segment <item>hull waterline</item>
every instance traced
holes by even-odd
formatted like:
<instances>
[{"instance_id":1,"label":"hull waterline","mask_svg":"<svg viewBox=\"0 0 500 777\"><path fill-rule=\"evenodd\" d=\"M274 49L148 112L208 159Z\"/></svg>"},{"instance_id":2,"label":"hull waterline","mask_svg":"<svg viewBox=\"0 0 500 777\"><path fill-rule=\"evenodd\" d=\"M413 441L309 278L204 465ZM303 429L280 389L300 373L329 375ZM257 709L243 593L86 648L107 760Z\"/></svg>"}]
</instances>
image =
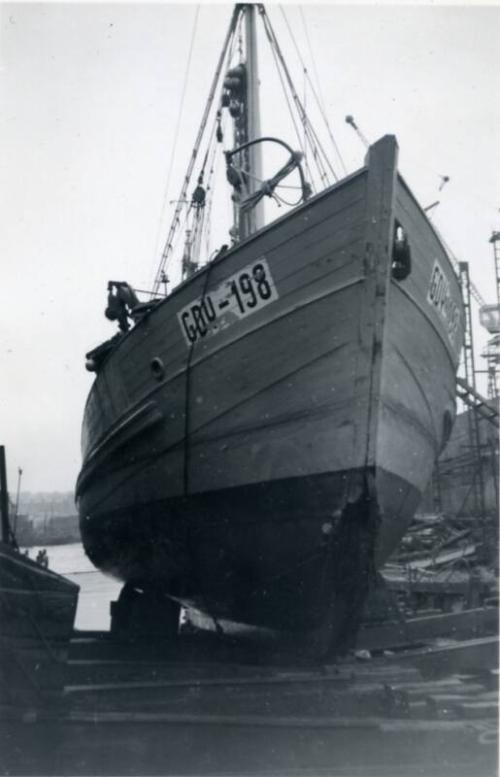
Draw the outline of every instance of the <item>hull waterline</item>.
<instances>
[{"instance_id":1,"label":"hull waterline","mask_svg":"<svg viewBox=\"0 0 500 777\"><path fill-rule=\"evenodd\" d=\"M435 233L396 170L397 145L389 136L371 148L367 167L228 252L175 290L128 333L102 364L87 404L83 436L84 462L77 489L83 542L94 564L132 584L150 582L176 598L216 616L279 628L306 630L322 623L335 598L358 600L366 589L368 575L387 557L405 531L451 428L455 410L455 375L462 336L460 292L454 273ZM405 278L394 277L395 234L402 228L409 244L411 260ZM239 294L227 290L239 281Z\"/></svg>"}]
</instances>

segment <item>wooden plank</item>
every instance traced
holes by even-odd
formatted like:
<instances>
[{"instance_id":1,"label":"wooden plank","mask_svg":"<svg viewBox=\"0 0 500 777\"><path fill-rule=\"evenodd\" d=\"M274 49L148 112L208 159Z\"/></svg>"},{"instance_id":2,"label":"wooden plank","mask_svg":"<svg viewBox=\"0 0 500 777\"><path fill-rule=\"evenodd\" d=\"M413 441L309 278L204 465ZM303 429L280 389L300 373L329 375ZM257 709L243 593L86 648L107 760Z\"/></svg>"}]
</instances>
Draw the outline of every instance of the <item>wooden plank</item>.
<instances>
[{"instance_id":1,"label":"wooden plank","mask_svg":"<svg viewBox=\"0 0 500 777\"><path fill-rule=\"evenodd\" d=\"M498 608L490 608L478 608L455 613L449 613L407 620L400 623L389 624L376 627L366 627L361 629L357 641L357 649L382 650L427 641L434 638L445 636L453 638L478 637L498 631Z\"/></svg>"},{"instance_id":2,"label":"wooden plank","mask_svg":"<svg viewBox=\"0 0 500 777\"><path fill-rule=\"evenodd\" d=\"M201 726L211 725L222 726L239 726L307 728L373 728L379 726L380 718L317 717L313 716L279 716L274 717L263 715L212 715L186 714L158 712L137 712L127 711L91 712L71 711L68 718L71 722L80 723L92 723L99 724L123 722L145 723L158 722L173 724L185 724Z\"/></svg>"},{"instance_id":3,"label":"wooden plank","mask_svg":"<svg viewBox=\"0 0 500 777\"><path fill-rule=\"evenodd\" d=\"M102 683L78 685L69 685L65 686L65 692L69 694L83 691L104 692L119 690L134 690L151 688L152 689L174 687L222 687L226 689L239 686L262 686L266 688L275 685L281 686L286 685L311 684L323 687L330 684L344 688L349 682L348 678L327 675L299 676L277 677L270 676L258 677L215 677L174 679L159 681L134 681L114 683Z\"/></svg>"},{"instance_id":4,"label":"wooden plank","mask_svg":"<svg viewBox=\"0 0 500 777\"><path fill-rule=\"evenodd\" d=\"M498 693L492 692L480 693L476 693L472 691L468 693L460 692L458 688L456 693L436 693L429 694L426 698L430 699L437 704L460 704L462 703L481 704L485 703L492 704L498 708Z\"/></svg>"},{"instance_id":5,"label":"wooden plank","mask_svg":"<svg viewBox=\"0 0 500 777\"><path fill-rule=\"evenodd\" d=\"M430 696L446 696L455 697L465 695L476 698L486 693L484 685L479 682L470 683L462 681L458 676L439 680L421 679L420 682L397 685L398 689L405 690L411 699L427 698Z\"/></svg>"},{"instance_id":6,"label":"wooden plank","mask_svg":"<svg viewBox=\"0 0 500 777\"><path fill-rule=\"evenodd\" d=\"M498 718L499 711L498 706L498 701L476 701L466 700L457 705L457 711L464 716L472 718L478 718L482 719L491 717Z\"/></svg>"},{"instance_id":7,"label":"wooden plank","mask_svg":"<svg viewBox=\"0 0 500 777\"><path fill-rule=\"evenodd\" d=\"M477 670L496 669L498 665L498 652L499 640L497 636L465 641L445 646L413 651L398 655L398 661L407 661L417 666L424 676L434 676L438 674L465 673Z\"/></svg>"},{"instance_id":8,"label":"wooden plank","mask_svg":"<svg viewBox=\"0 0 500 777\"><path fill-rule=\"evenodd\" d=\"M85 712L77 711L69 713L67 720L72 723L89 723L93 725L123 723L145 724L160 723L175 725L235 727L240 726L245 727L327 729L331 728L348 729L376 729L387 732L451 732L465 730L470 731L470 722L458 720L430 720L390 719L374 716L363 718L340 717L286 716L275 717L258 715L214 715L170 714L162 712L115 712Z\"/></svg>"},{"instance_id":9,"label":"wooden plank","mask_svg":"<svg viewBox=\"0 0 500 777\"><path fill-rule=\"evenodd\" d=\"M117 661L110 662L97 660L87 661L78 660L68 662L66 678L66 687L97 685L125 682L154 682L155 686L162 682L173 680L177 683L176 687L196 687L192 684L207 679L225 676L231 683L233 678L252 678L252 667L234 667L232 676L228 667L222 667L212 664L188 664L161 662ZM356 687L361 692L385 684L401 684L411 686L419 682L420 674L415 668L395 666L391 663L389 667L382 668L374 667L372 673L357 664L350 664L338 672L336 681L324 683L321 678L308 677L297 671L294 677L284 677L282 683L271 683L269 687L275 688L275 693L286 691L293 692L294 688L326 689L330 688L339 692L344 689ZM242 682L234 687L251 690L259 688L260 681L254 684ZM261 687L267 687L263 679ZM178 684L184 682L186 686Z\"/></svg>"},{"instance_id":10,"label":"wooden plank","mask_svg":"<svg viewBox=\"0 0 500 777\"><path fill-rule=\"evenodd\" d=\"M469 543L466 545L456 550L452 550L444 551L435 555L430 553L425 555L425 557L417 558L406 562L405 566L411 569L426 569L430 567L433 567L473 555L476 551L477 547L475 543Z\"/></svg>"}]
</instances>

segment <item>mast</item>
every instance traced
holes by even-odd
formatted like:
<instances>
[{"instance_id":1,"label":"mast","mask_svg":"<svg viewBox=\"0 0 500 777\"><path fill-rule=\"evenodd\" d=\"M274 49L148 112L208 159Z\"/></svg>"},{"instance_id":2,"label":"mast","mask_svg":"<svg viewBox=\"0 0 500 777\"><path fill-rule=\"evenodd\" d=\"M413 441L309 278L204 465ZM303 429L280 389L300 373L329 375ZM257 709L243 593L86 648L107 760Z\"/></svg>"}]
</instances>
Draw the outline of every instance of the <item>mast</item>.
<instances>
[{"instance_id":1,"label":"mast","mask_svg":"<svg viewBox=\"0 0 500 777\"><path fill-rule=\"evenodd\" d=\"M6 543L10 542L10 531L8 511L8 500L7 481L6 470L5 449L3 445L0 445L0 501L1 523L1 540Z\"/></svg>"},{"instance_id":2,"label":"mast","mask_svg":"<svg viewBox=\"0 0 500 777\"><path fill-rule=\"evenodd\" d=\"M245 39L246 61L247 89L245 111L246 109L247 141L253 141L261 136L257 42L256 27L256 15L260 6L252 4L244 4L243 8L245 15ZM247 151L247 168L250 174L248 178L248 195L254 193L259 187L262 176L262 147L260 143L250 147ZM240 239L244 239L260 228L263 224L263 203L262 201L241 217L240 230Z\"/></svg>"}]
</instances>

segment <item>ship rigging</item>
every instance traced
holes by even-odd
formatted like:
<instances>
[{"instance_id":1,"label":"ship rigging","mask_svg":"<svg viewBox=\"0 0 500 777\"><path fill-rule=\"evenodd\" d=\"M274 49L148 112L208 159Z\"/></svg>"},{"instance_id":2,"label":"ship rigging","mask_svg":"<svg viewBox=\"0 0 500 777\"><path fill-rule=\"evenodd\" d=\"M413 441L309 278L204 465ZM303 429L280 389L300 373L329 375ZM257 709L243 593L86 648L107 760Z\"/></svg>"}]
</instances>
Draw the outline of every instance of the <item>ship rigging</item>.
<instances>
[{"instance_id":1,"label":"ship rigging","mask_svg":"<svg viewBox=\"0 0 500 777\"><path fill-rule=\"evenodd\" d=\"M244 239L263 225L264 216L262 202L263 197L272 197L279 206L297 206L311 194L339 179L331 160L311 121L292 78L268 15L263 5L241 5L235 7L215 72L199 128L179 195L175 201L175 208L153 286L154 294L160 291L163 275L173 255L179 231L184 230L184 246L182 256L182 278L186 278L211 257L207 253L215 175L219 157L225 158L227 180L232 190L233 210L233 225L230 231L230 242L234 244ZM269 45L293 128L298 151L281 138L260 136L259 84L256 39L257 16L261 19L265 39ZM288 157L273 176L263 178L262 146L265 142L278 145L286 150ZM308 85L332 143L333 152L337 154L345 170L326 114L298 49L297 50ZM298 171L299 179L286 184L287 193L283 194L282 181L294 171ZM227 138L232 146L228 150L222 148ZM293 203L287 200L291 196L297 198Z\"/></svg>"}]
</instances>

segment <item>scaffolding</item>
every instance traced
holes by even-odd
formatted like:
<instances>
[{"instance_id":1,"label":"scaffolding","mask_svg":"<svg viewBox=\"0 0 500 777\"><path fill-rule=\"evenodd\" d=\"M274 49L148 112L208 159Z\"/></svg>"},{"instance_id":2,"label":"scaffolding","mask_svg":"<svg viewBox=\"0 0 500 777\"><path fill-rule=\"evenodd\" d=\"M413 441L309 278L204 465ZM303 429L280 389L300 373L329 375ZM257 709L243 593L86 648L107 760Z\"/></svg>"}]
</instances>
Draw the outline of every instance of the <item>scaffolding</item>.
<instances>
[{"instance_id":1,"label":"scaffolding","mask_svg":"<svg viewBox=\"0 0 500 777\"><path fill-rule=\"evenodd\" d=\"M486 359L487 365L488 384L487 393L489 398L497 401L499 394L498 368L500 363L500 231L493 231L489 241L492 244L495 274L495 282L497 302L492 305L483 305L480 309L480 321L482 325L493 336L487 344L481 355Z\"/></svg>"},{"instance_id":2,"label":"scaffolding","mask_svg":"<svg viewBox=\"0 0 500 777\"><path fill-rule=\"evenodd\" d=\"M471 282L468 262L457 262L456 267L462 297L464 316L464 342L459 372L456 382L456 395L462 406L461 412L452 439L435 466L429 495L432 499L434 510L441 513L450 511L457 515L473 517L481 549L479 559L485 562L494 550L497 537L498 495L498 441L499 409L497 387L498 368L500 363L500 232L495 232L490 239L494 249L497 304L487 306ZM494 337L488 344L488 398L484 397L478 390L476 378L478 374L487 371L476 368L471 302L473 298L479 306L481 323Z\"/></svg>"},{"instance_id":3,"label":"scaffolding","mask_svg":"<svg viewBox=\"0 0 500 777\"><path fill-rule=\"evenodd\" d=\"M500 231L494 231L489 241L493 246L495 268L496 288L497 298L497 302L500 306L500 249L499 245L500 241Z\"/></svg>"},{"instance_id":4,"label":"scaffolding","mask_svg":"<svg viewBox=\"0 0 500 777\"><path fill-rule=\"evenodd\" d=\"M464 376L457 379L457 394L468 408L469 446L474 473L471 486L471 491L473 499L474 511L484 526L486 519L486 507L480 426L479 421L482 414L487 406L485 402L477 400L479 396L476 386L476 374L474 354L469 266L467 262L459 262L459 279L464 309L465 320L464 343L462 364Z\"/></svg>"}]
</instances>

